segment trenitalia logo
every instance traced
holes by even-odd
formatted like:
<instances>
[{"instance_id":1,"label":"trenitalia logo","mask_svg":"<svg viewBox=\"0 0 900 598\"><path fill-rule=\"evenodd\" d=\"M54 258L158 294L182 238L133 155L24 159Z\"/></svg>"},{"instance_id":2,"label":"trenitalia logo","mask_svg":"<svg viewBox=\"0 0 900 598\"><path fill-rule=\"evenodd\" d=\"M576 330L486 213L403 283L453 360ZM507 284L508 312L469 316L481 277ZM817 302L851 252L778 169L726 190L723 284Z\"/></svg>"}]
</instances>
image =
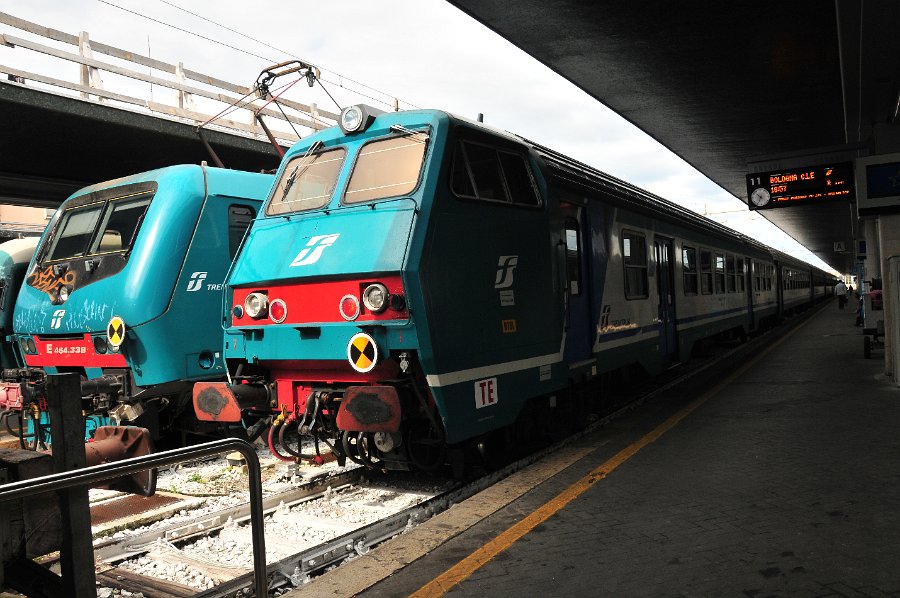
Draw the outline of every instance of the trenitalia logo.
<instances>
[{"instance_id":1,"label":"trenitalia logo","mask_svg":"<svg viewBox=\"0 0 900 598\"><path fill-rule=\"evenodd\" d=\"M312 237L304 249L299 252L290 265L290 267L303 266L309 265L318 261L326 248L334 244L341 234L329 234Z\"/></svg>"},{"instance_id":2,"label":"trenitalia logo","mask_svg":"<svg viewBox=\"0 0 900 598\"><path fill-rule=\"evenodd\" d=\"M500 256L495 281L495 289L502 289L512 287L514 280L514 270L518 262L518 256Z\"/></svg>"},{"instance_id":3,"label":"trenitalia logo","mask_svg":"<svg viewBox=\"0 0 900 598\"><path fill-rule=\"evenodd\" d=\"M195 272L191 274L191 276L188 285L186 289L187 292L193 292L201 290L204 281L208 274L208 272Z\"/></svg>"},{"instance_id":4,"label":"trenitalia logo","mask_svg":"<svg viewBox=\"0 0 900 598\"><path fill-rule=\"evenodd\" d=\"M51 326L50 324L51 329L59 329L62 323L62 319L65 314L65 309L61 309L54 311L53 316L51 320Z\"/></svg>"}]
</instances>

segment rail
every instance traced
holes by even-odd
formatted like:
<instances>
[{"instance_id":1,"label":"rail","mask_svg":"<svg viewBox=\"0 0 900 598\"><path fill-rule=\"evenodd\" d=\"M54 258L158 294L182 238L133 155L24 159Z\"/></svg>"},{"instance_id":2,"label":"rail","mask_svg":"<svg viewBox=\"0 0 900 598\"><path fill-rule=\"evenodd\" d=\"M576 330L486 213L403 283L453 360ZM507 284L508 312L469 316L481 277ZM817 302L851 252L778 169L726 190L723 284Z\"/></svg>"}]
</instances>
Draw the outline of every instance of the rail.
<instances>
[{"instance_id":1,"label":"rail","mask_svg":"<svg viewBox=\"0 0 900 598\"><path fill-rule=\"evenodd\" d=\"M232 451L238 451L247 462L250 494L250 515L254 569L254 584L257 597L267 597L267 581L261 473L259 458L251 444L239 439L223 439L191 447L181 448L107 464L98 465L7 484L0 486L0 502L24 498L45 493L88 485L158 467L163 467L193 459L206 457Z\"/></svg>"},{"instance_id":2,"label":"rail","mask_svg":"<svg viewBox=\"0 0 900 598\"><path fill-rule=\"evenodd\" d=\"M315 103L307 104L282 98L277 101L286 112L265 107L266 99L256 97L254 88L225 81L184 67L183 63L172 64L92 40L86 31L76 35L43 26L0 11L0 23L49 40L76 46L76 53L6 33L0 34L0 47L21 48L80 65L80 79L78 83L20 69L0 63L0 73L5 73L13 84L37 83L79 93L82 100L91 101L91 95L100 103L115 102L199 125L214 119L216 128L268 141L264 131L255 121L256 113L289 126L298 125L314 131L336 125L338 114L318 108ZM171 105L105 89L100 71L177 91L177 105ZM174 76L170 78L155 76L94 58L95 53ZM274 129L277 140L291 144L300 138L296 133ZM248 117L245 122L215 116L230 111L240 111ZM195 106L195 97L203 98L213 114L200 113ZM188 81L201 84L191 86Z\"/></svg>"}]
</instances>

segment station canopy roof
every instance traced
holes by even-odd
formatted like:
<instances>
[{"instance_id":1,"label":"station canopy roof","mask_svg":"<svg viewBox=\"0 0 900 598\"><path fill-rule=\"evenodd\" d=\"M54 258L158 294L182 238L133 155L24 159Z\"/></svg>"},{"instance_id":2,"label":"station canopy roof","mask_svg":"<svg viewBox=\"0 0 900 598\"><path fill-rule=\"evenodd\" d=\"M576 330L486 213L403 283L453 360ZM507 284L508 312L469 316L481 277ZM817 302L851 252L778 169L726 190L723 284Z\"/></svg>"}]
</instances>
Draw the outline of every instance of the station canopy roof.
<instances>
[{"instance_id":1,"label":"station canopy roof","mask_svg":"<svg viewBox=\"0 0 900 598\"><path fill-rule=\"evenodd\" d=\"M670 2L643 0L586 2L579 0L518 0L513 7L503 0L449 0L453 4L562 75L662 143L730 193L747 203L747 174L846 161L866 154L900 150L900 135L896 124L900 95L900 3L895 0L755 0ZM765 210L759 212L838 271L849 272L855 258L851 251L835 251L835 243L841 242L849 250L859 230L855 206L850 200Z\"/></svg>"}]
</instances>

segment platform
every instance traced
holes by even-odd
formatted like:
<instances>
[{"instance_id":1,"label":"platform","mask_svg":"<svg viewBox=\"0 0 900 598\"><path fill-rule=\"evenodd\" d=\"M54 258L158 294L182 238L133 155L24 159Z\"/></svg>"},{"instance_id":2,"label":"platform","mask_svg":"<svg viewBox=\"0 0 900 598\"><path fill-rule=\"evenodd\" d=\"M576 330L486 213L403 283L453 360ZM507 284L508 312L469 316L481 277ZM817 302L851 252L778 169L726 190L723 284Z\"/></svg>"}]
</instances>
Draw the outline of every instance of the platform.
<instances>
[{"instance_id":1,"label":"platform","mask_svg":"<svg viewBox=\"0 0 900 598\"><path fill-rule=\"evenodd\" d=\"M733 356L731 363L681 389L668 392L538 464L298 590L298 595L453 596L895 596L900 588L900 433L900 390L883 376L883 359L863 359L863 338L852 310L840 311L833 301L778 340L758 342Z\"/></svg>"}]
</instances>

